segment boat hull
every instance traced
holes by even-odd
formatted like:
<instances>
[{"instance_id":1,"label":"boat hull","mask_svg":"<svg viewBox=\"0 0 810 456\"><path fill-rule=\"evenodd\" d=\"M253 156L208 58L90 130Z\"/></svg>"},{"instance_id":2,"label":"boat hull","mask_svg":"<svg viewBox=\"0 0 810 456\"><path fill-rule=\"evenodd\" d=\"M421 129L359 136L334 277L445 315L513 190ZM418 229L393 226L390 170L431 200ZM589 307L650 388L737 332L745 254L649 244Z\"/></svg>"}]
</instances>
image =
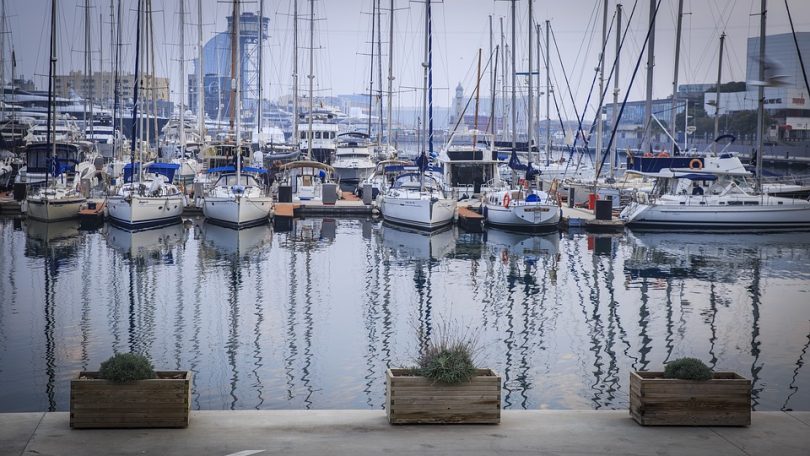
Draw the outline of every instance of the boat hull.
<instances>
[{"instance_id":1,"label":"boat hull","mask_svg":"<svg viewBox=\"0 0 810 456\"><path fill-rule=\"evenodd\" d=\"M206 197L203 204L203 212L205 216L210 222L219 224L238 229L267 223L272 206L272 197L261 197L241 198L215 197Z\"/></svg>"},{"instance_id":2,"label":"boat hull","mask_svg":"<svg viewBox=\"0 0 810 456\"><path fill-rule=\"evenodd\" d=\"M453 222L456 206L456 201L447 199L412 199L384 197L381 208L384 220L388 222L419 229L432 230L447 226Z\"/></svg>"},{"instance_id":3,"label":"boat hull","mask_svg":"<svg viewBox=\"0 0 810 456\"><path fill-rule=\"evenodd\" d=\"M632 227L665 228L674 228L699 231L714 229L726 230L773 229L799 229L810 228L810 202L798 200L794 203L738 206L683 206L640 204L634 203L627 207L622 215L628 225Z\"/></svg>"},{"instance_id":4,"label":"boat hull","mask_svg":"<svg viewBox=\"0 0 810 456\"><path fill-rule=\"evenodd\" d=\"M139 229L165 225L180 222L184 207L184 197L180 194L161 197L148 197L135 195L131 196L108 196L107 205L108 214L112 222L130 229Z\"/></svg>"},{"instance_id":5,"label":"boat hull","mask_svg":"<svg viewBox=\"0 0 810 456\"><path fill-rule=\"evenodd\" d=\"M507 229L536 231L545 230L553 230L557 229L560 221L560 210L559 206L542 204L512 205L508 207L485 204L485 218L486 224Z\"/></svg>"},{"instance_id":6,"label":"boat hull","mask_svg":"<svg viewBox=\"0 0 810 456\"><path fill-rule=\"evenodd\" d=\"M58 199L53 200L46 198L29 198L27 201L27 216L33 219L46 222L52 222L73 219L78 217L80 208L86 199L82 197Z\"/></svg>"},{"instance_id":7,"label":"boat hull","mask_svg":"<svg viewBox=\"0 0 810 456\"><path fill-rule=\"evenodd\" d=\"M340 167L335 163L335 173L338 177L341 183L358 183L367 179L374 171L374 165L367 167Z\"/></svg>"}]
</instances>

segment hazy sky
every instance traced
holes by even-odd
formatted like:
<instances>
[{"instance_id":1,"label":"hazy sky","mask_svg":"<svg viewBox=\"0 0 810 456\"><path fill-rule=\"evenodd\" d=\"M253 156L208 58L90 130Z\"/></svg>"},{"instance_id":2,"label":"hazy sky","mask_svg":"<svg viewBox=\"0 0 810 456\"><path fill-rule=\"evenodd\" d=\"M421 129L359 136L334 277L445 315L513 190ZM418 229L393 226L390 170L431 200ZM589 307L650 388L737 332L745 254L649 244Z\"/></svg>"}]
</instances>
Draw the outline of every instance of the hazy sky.
<instances>
[{"instance_id":1,"label":"hazy sky","mask_svg":"<svg viewBox=\"0 0 810 456\"><path fill-rule=\"evenodd\" d=\"M680 72L680 83L715 82L719 35L724 30L727 36L722 80L745 80L746 38L759 34L759 0L685 0ZM454 88L460 81L468 93L474 85L478 48L482 48L486 63L489 46L488 15L493 15L496 44L500 42L499 19L503 18L507 44L511 40L509 2L486 0L446 0L433 6L435 100L438 105L450 106ZM368 51L371 32L371 0L319 0L315 2L315 69L318 94L339 95L367 90L369 75ZM601 28L601 0L534 0L534 21L550 20L579 111L584 103L598 57ZM49 0L6 0L11 39L17 52L18 71L46 88L49 28ZM395 90L399 92L397 106L417 106L420 99L413 87L422 87L423 2L395 0L394 64ZM265 51L265 86L271 98L290 92L292 51L292 0L265 0L265 13L271 20L271 37ZM178 99L180 0L153 0L158 74L172 78L173 98ZM59 74L84 66L84 0L59 0ZM662 0L656 35L655 97L665 97L671 93L677 0ZM649 0L622 0L624 26L635 3L636 9L621 60L620 85L624 94L647 31ZM102 44L103 68L109 68L109 26L110 0L91 0L95 69L99 67L99 40ZM231 2L203 0L203 34L206 40L216 32L225 30L225 16L230 14ZM136 0L123 0L125 19L123 68L133 70L135 15ZM527 0L517 1L517 71L527 71ZM186 59L196 56L198 0L186 0ZM789 27L783 0L769 0L768 33L788 33ZM797 31L810 31L810 1L789 0ZM301 84L306 87L309 20L299 21ZM644 57L629 99L643 99L646 74ZM552 84L565 88L563 73L552 40ZM384 0L383 39L387 42L389 0ZM613 62L615 37L612 33L607 47L608 65ZM299 14L309 15L309 0L299 0ZM565 97L566 118L574 118L567 93L557 92ZM243 3L243 11L258 11L258 0ZM609 21L613 18L616 0L609 0ZM485 76L482 97L489 93L488 80ZM387 56L382 77L387 78Z\"/></svg>"}]
</instances>

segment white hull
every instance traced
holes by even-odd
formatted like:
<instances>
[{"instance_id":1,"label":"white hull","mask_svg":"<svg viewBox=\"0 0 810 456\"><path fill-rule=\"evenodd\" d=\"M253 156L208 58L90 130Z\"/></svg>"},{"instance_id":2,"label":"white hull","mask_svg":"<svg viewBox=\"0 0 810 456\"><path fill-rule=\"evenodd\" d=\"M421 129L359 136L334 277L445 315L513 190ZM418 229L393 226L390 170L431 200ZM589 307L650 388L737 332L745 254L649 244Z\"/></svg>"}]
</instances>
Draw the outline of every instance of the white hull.
<instances>
[{"instance_id":1,"label":"white hull","mask_svg":"<svg viewBox=\"0 0 810 456\"><path fill-rule=\"evenodd\" d=\"M710 229L727 229L744 230L761 228L784 229L810 227L810 202L803 200L794 200L766 196L754 199L761 204L753 205L721 205L717 204L693 205L651 204L631 203L622 213L622 218L631 226L668 227L697 230Z\"/></svg>"},{"instance_id":2,"label":"white hull","mask_svg":"<svg viewBox=\"0 0 810 456\"><path fill-rule=\"evenodd\" d=\"M440 199L432 200L428 198L421 199L395 198L387 195L383 197L381 208L384 220L389 222L422 229L433 230L451 224L455 215L456 201L448 199Z\"/></svg>"},{"instance_id":3,"label":"white hull","mask_svg":"<svg viewBox=\"0 0 810 456\"><path fill-rule=\"evenodd\" d=\"M272 198L263 196L259 197L205 197L203 205L203 212L206 218L213 222L239 228L253 226L267 222L272 208Z\"/></svg>"},{"instance_id":4,"label":"white hull","mask_svg":"<svg viewBox=\"0 0 810 456\"><path fill-rule=\"evenodd\" d=\"M550 204L525 204L521 203L511 203L508 208L500 205L485 204L486 216L486 223L492 225L507 228L527 230L556 229L560 221L560 210L559 206Z\"/></svg>"},{"instance_id":5,"label":"white hull","mask_svg":"<svg viewBox=\"0 0 810 456\"><path fill-rule=\"evenodd\" d=\"M85 202L85 198L81 197L71 197L63 199L31 198L27 199L27 216L33 219L48 222L66 220L77 218L81 205Z\"/></svg>"},{"instance_id":6,"label":"white hull","mask_svg":"<svg viewBox=\"0 0 810 456\"><path fill-rule=\"evenodd\" d=\"M107 206L108 214L113 222L134 229L173 223L180 220L185 205L183 195L178 194L169 196L151 197L135 195L129 196L110 196L107 200Z\"/></svg>"}]
</instances>

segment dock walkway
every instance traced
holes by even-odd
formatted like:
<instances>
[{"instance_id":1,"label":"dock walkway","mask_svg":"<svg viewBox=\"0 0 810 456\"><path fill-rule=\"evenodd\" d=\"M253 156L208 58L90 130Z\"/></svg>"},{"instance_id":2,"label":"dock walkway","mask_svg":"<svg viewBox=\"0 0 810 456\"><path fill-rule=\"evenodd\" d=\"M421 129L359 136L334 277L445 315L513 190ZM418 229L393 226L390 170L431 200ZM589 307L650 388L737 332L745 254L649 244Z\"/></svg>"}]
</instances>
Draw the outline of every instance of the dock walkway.
<instances>
[{"instance_id":1,"label":"dock walkway","mask_svg":"<svg viewBox=\"0 0 810 456\"><path fill-rule=\"evenodd\" d=\"M775 454L781 456L806 455L810 444L810 412L753 412L751 426L742 428L702 427L642 427L633 421L626 410L618 411L504 411L501 425L388 425L384 411L349 410L309 411L292 410L284 411L193 411L188 429L70 430L67 412L0 414L0 456L35 455L186 455L237 456L281 454L288 455L373 455L385 454L408 455L448 454L469 456L486 455L682 455L698 456Z\"/></svg>"}]
</instances>

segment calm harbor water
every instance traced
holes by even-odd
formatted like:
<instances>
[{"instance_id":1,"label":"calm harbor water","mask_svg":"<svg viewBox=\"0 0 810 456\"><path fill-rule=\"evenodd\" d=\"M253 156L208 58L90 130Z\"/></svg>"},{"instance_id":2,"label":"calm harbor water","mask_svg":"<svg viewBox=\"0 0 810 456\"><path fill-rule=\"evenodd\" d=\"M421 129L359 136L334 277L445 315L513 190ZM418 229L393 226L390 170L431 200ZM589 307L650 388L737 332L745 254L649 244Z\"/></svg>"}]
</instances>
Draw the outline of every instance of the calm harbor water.
<instances>
[{"instance_id":1,"label":"calm harbor water","mask_svg":"<svg viewBox=\"0 0 810 456\"><path fill-rule=\"evenodd\" d=\"M429 236L390 227L374 219L298 219L288 232L265 226L237 232L190 218L185 224L133 234L110 226L83 232L76 221L49 224L0 217L0 412L68 409L69 379L81 370L93 370L112 353L132 350L148 354L157 368L194 371L193 405L195 409L313 409L382 408L385 401L385 368L409 364L442 324L468 326L479 335L478 364L496 369L503 377L503 406L510 409L626 409L630 370L659 370L664 362L680 356L697 356L718 370L733 370L753 379L753 402L755 410L810 410L810 373L805 365L810 337L810 236L806 233L726 235L625 232L621 237L562 233L534 236L491 230L479 234L451 230Z\"/></svg>"}]
</instances>

